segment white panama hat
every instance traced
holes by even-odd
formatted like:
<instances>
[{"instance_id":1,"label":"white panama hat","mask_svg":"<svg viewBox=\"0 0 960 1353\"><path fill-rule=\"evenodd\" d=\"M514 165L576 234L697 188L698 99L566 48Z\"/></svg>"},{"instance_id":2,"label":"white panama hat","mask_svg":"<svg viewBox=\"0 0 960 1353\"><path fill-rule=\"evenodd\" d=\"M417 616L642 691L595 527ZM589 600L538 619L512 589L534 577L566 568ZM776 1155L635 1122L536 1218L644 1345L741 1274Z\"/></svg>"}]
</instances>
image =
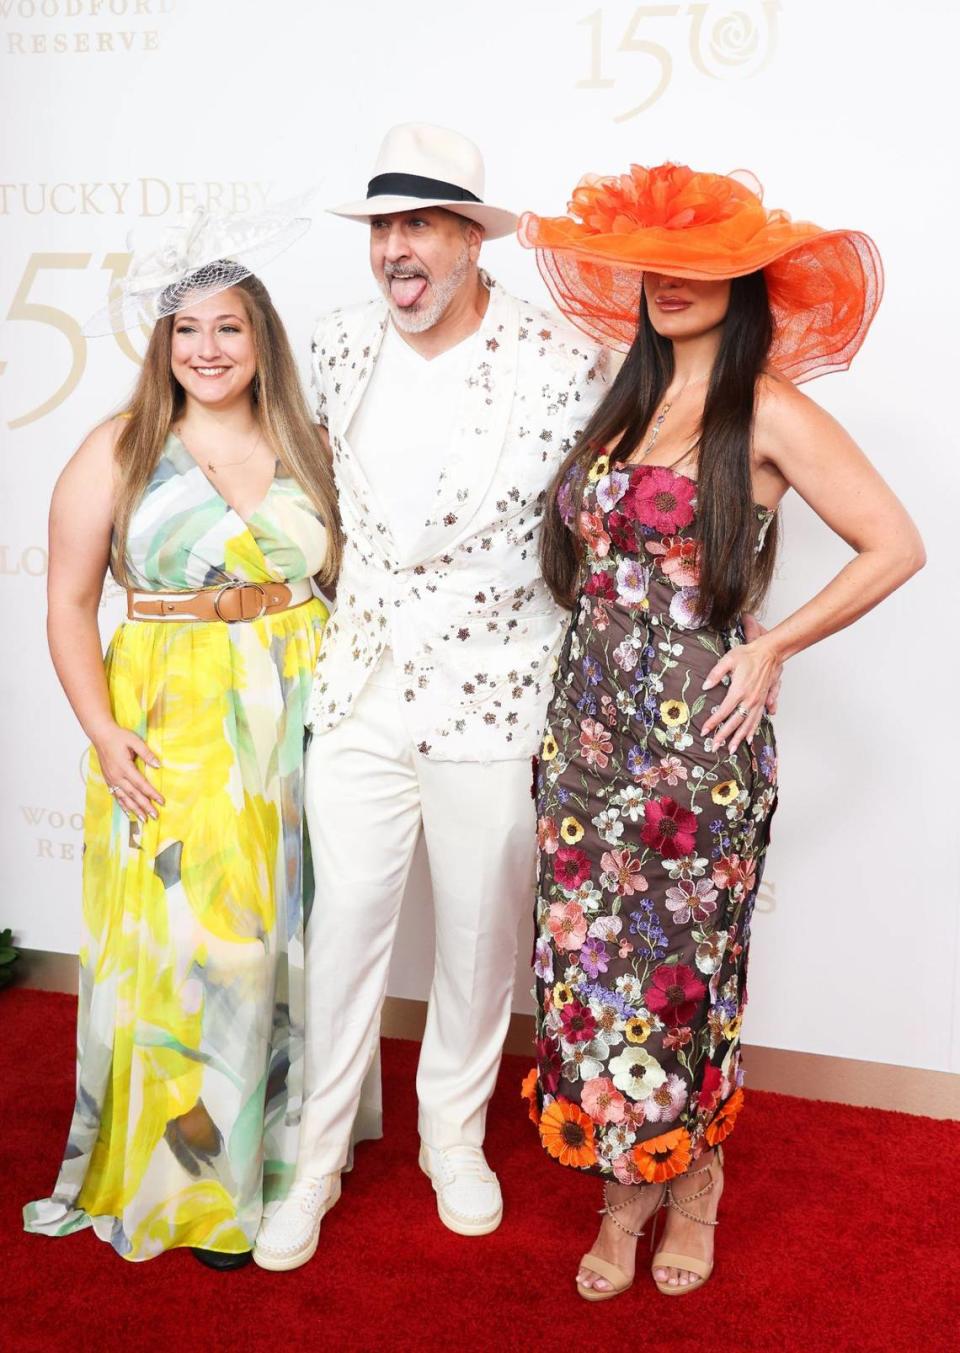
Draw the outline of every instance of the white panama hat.
<instances>
[{"instance_id":1,"label":"white panama hat","mask_svg":"<svg viewBox=\"0 0 960 1353\"><path fill-rule=\"evenodd\" d=\"M429 207L441 207L474 221L482 226L488 239L501 238L516 232L519 218L516 214L483 202L485 174L482 156L477 146L460 133L433 124L405 123L394 127L386 134L380 149L365 199L329 209L334 215L365 221L376 215L384 215Z\"/></svg>"}]
</instances>

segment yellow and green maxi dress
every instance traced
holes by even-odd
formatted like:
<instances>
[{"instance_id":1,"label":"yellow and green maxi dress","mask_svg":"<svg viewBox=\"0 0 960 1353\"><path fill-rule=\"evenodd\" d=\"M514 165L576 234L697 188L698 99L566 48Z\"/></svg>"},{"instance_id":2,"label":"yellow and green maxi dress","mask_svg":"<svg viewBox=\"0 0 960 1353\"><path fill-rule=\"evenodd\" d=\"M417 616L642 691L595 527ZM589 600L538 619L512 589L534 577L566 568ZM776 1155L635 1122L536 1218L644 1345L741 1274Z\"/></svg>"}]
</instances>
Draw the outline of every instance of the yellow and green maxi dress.
<instances>
[{"instance_id":1,"label":"yellow and green maxi dress","mask_svg":"<svg viewBox=\"0 0 960 1353\"><path fill-rule=\"evenodd\" d=\"M92 754L86 799L77 1093L66 1151L53 1196L25 1208L26 1230L61 1236L88 1225L127 1260L144 1260L181 1245L235 1254L252 1248L265 1203L284 1194L295 1164L303 1064L303 922L312 886L303 817L304 720L311 678L328 611L319 600L249 623L132 621L121 624L108 649L106 665L114 718L144 738L162 763L146 772L165 798L157 820L131 821L110 795ZM172 433L128 532L128 568L139 589L190 590L234 580L291 582L316 574L325 557L326 531L300 485L280 471L257 510L245 520L230 508Z\"/></svg>"}]
</instances>

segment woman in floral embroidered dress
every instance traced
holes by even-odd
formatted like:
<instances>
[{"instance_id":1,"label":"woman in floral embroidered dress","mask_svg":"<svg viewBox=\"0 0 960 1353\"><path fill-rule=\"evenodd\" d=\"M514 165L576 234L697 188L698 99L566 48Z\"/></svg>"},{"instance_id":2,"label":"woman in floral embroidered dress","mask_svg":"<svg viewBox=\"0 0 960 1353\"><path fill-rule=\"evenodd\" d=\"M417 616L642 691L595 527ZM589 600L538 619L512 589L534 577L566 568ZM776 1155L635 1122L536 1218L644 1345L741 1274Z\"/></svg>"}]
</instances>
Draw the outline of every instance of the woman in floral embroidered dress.
<instances>
[{"instance_id":1,"label":"woman in floral embroidered dress","mask_svg":"<svg viewBox=\"0 0 960 1353\"><path fill-rule=\"evenodd\" d=\"M757 183L667 165L579 185L566 218L524 217L521 229L563 311L593 336L630 350L618 378L559 473L544 524L542 561L551 590L573 613L561 654L537 779L540 855L537 918L538 1065L524 1084L545 1150L563 1164L602 1175L606 1201L599 1236L577 1271L578 1292L593 1302L616 1296L634 1281L636 1237L660 1205L667 1208L662 1246L652 1261L655 1283L664 1294L689 1293L709 1278L723 1173L719 1144L730 1134L742 1102L739 1042L751 921L777 795L777 755L766 703L784 660L857 619L923 566L923 546L905 510L843 429L792 383L849 365L877 308L882 286L877 250L864 234L824 231L763 208ZM768 632L744 633L744 614L762 600L774 568L777 505L792 486L856 554L818 595Z\"/></svg>"}]
</instances>

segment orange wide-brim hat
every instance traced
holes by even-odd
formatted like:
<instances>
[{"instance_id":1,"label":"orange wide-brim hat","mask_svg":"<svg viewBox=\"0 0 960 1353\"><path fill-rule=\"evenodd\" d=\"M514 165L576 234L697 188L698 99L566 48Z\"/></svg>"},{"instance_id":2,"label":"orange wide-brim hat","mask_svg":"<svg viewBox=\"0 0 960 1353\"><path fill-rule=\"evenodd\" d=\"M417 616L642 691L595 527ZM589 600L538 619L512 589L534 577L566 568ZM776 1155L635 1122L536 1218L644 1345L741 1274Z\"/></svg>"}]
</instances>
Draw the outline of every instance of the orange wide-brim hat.
<instances>
[{"instance_id":1,"label":"orange wide-brim hat","mask_svg":"<svg viewBox=\"0 0 960 1353\"><path fill-rule=\"evenodd\" d=\"M670 163L650 168L633 165L627 174L604 178L588 176L579 182L565 216L548 218L525 212L518 231L522 244L536 250L541 273L558 307L574 324L605 345L627 350L636 337L643 272L649 271L691 280L728 280L760 270L764 271L775 327L769 362L796 382L848 367L861 345L881 299L884 278L878 250L868 235L850 230L828 230L763 207L760 184L744 170L725 175L698 172Z\"/></svg>"}]
</instances>

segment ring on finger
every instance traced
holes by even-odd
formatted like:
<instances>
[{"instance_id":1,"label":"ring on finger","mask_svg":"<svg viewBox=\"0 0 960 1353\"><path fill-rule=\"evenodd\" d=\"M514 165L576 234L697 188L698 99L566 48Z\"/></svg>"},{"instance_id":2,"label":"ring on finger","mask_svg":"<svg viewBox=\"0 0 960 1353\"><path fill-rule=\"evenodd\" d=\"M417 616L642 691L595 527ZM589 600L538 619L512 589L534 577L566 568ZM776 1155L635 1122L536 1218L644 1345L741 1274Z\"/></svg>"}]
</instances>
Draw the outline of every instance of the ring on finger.
<instances>
[{"instance_id":1,"label":"ring on finger","mask_svg":"<svg viewBox=\"0 0 960 1353\"><path fill-rule=\"evenodd\" d=\"M742 702L737 705L735 712L739 715L741 719L746 719L749 715L751 711L750 706Z\"/></svg>"}]
</instances>

